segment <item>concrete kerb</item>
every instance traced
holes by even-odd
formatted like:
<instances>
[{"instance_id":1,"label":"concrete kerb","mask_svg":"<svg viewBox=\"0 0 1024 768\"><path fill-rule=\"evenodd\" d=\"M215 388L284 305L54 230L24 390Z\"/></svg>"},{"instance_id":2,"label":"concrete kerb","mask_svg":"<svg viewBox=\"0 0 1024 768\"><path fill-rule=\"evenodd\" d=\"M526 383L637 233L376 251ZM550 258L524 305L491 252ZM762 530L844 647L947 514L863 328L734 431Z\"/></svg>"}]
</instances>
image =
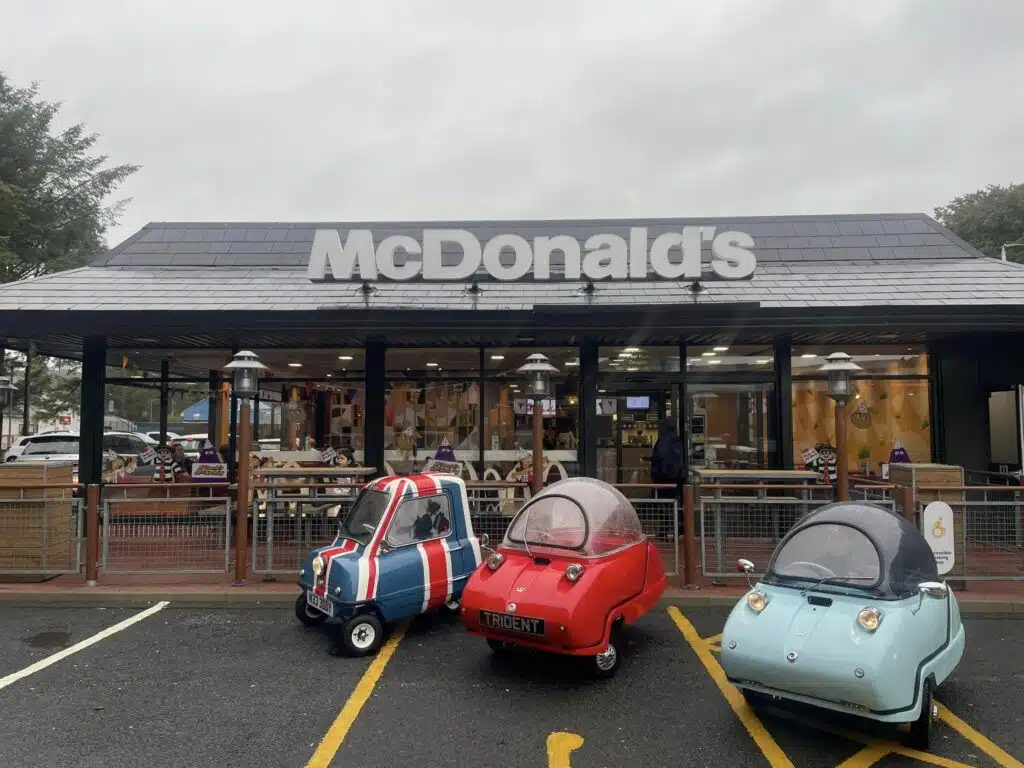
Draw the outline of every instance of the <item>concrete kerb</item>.
<instances>
[{"instance_id":1,"label":"concrete kerb","mask_svg":"<svg viewBox=\"0 0 1024 768\"><path fill-rule=\"evenodd\" d=\"M133 590L74 587L60 590L16 589L0 589L0 605L42 607L146 607L162 600L170 601L168 608L235 608L243 606L256 609L267 608L277 609L294 603L299 591L265 591L245 588L204 591L165 589L137 589ZM1012 618L1024 618L1024 599L974 599L958 596L962 614L977 617ZM697 610L732 608L742 595L710 594L693 591L672 589L661 601L662 606L677 605L682 609Z\"/></svg>"}]
</instances>

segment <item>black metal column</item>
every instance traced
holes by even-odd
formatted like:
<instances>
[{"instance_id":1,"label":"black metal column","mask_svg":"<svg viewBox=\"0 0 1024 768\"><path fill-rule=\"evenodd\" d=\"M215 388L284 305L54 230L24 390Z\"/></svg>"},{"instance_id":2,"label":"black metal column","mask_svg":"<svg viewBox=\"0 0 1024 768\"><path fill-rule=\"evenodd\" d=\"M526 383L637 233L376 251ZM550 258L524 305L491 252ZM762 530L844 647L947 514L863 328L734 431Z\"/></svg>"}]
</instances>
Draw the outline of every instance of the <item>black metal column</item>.
<instances>
[{"instance_id":1,"label":"black metal column","mask_svg":"<svg viewBox=\"0 0 1024 768\"><path fill-rule=\"evenodd\" d=\"M928 360L929 414L928 419L930 426L931 451L933 461L937 463L946 463L946 441L945 437L946 427L942 412L944 378L942 374L944 351L939 343L933 341L928 344L927 350ZM1020 459L1024 464L1024 455Z\"/></svg>"},{"instance_id":2,"label":"black metal column","mask_svg":"<svg viewBox=\"0 0 1024 768\"><path fill-rule=\"evenodd\" d=\"M261 406L260 391L258 387L254 396L252 408L253 412L252 439L254 445L258 444L260 436Z\"/></svg>"},{"instance_id":3,"label":"black metal column","mask_svg":"<svg viewBox=\"0 0 1024 768\"><path fill-rule=\"evenodd\" d=\"M489 445L487 417L485 349L482 345L479 349L479 396L478 400L479 404L478 429L479 433L478 469L477 474L482 480L486 467L485 453Z\"/></svg>"},{"instance_id":4,"label":"black metal column","mask_svg":"<svg viewBox=\"0 0 1024 768\"><path fill-rule=\"evenodd\" d=\"M169 397L169 361L165 359L161 363L159 428L160 434L159 442L165 445L167 441L168 423Z\"/></svg>"},{"instance_id":5,"label":"black metal column","mask_svg":"<svg viewBox=\"0 0 1024 768\"><path fill-rule=\"evenodd\" d=\"M30 431L30 405L31 383L31 371L34 354L34 344L30 343L29 348L26 354L24 377L23 405L22 424L22 434L27 435Z\"/></svg>"},{"instance_id":6,"label":"black metal column","mask_svg":"<svg viewBox=\"0 0 1024 768\"><path fill-rule=\"evenodd\" d=\"M80 404L79 475L79 482L83 484L97 484L101 482L103 467L103 447L106 359L107 349L105 337L88 337L84 340Z\"/></svg>"},{"instance_id":7,"label":"black metal column","mask_svg":"<svg viewBox=\"0 0 1024 768\"><path fill-rule=\"evenodd\" d=\"M683 445L683 474L684 482L689 482L692 451L690 436L689 401L687 388L688 368L687 362L688 350L688 344L684 341L678 344L678 351L680 363L679 368L680 381L675 386L678 402L677 429Z\"/></svg>"},{"instance_id":8,"label":"black metal column","mask_svg":"<svg viewBox=\"0 0 1024 768\"><path fill-rule=\"evenodd\" d=\"M579 401L580 415L580 432L578 444L580 475L587 477L597 477L598 470L597 451L597 404L599 365L599 346L597 340L585 337L579 348L580 366L580 397Z\"/></svg>"},{"instance_id":9,"label":"black metal column","mask_svg":"<svg viewBox=\"0 0 1024 768\"><path fill-rule=\"evenodd\" d=\"M379 342L369 342L366 347L365 394L366 409L364 423L364 466L373 467L383 473L384 464L385 398L386 371L385 366L386 346Z\"/></svg>"},{"instance_id":10,"label":"black metal column","mask_svg":"<svg viewBox=\"0 0 1024 768\"><path fill-rule=\"evenodd\" d=\"M775 462L779 469L789 470L794 468L793 449L792 399L792 343L790 338L776 338L774 345L774 413L776 448Z\"/></svg>"},{"instance_id":11,"label":"black metal column","mask_svg":"<svg viewBox=\"0 0 1024 768\"><path fill-rule=\"evenodd\" d=\"M237 432L238 428L238 419L239 401L234 388L232 380L229 401L229 449L227 458L229 478L232 483L236 482L236 457L238 442ZM232 356L240 350L237 344L232 347ZM248 461L248 457L244 457L244 461Z\"/></svg>"}]
</instances>

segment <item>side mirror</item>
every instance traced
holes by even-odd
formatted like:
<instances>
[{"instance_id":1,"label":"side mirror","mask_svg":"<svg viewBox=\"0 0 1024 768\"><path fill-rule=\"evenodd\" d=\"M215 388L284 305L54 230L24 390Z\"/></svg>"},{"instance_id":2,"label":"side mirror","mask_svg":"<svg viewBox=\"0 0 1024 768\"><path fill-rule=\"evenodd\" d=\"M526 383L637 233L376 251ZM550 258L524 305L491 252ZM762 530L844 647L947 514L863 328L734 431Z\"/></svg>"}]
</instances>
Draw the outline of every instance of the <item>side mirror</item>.
<instances>
[{"instance_id":1,"label":"side mirror","mask_svg":"<svg viewBox=\"0 0 1024 768\"><path fill-rule=\"evenodd\" d=\"M754 564L750 561L742 558L737 561L737 567L739 571L748 574L753 572L754 568Z\"/></svg>"},{"instance_id":2,"label":"side mirror","mask_svg":"<svg viewBox=\"0 0 1024 768\"><path fill-rule=\"evenodd\" d=\"M918 585L919 594L924 595L937 599L943 599L948 597L949 592L946 584L938 582L923 582Z\"/></svg>"},{"instance_id":3,"label":"side mirror","mask_svg":"<svg viewBox=\"0 0 1024 768\"><path fill-rule=\"evenodd\" d=\"M489 545L489 535L485 533L481 533L478 537L478 540L482 548L487 548Z\"/></svg>"}]
</instances>

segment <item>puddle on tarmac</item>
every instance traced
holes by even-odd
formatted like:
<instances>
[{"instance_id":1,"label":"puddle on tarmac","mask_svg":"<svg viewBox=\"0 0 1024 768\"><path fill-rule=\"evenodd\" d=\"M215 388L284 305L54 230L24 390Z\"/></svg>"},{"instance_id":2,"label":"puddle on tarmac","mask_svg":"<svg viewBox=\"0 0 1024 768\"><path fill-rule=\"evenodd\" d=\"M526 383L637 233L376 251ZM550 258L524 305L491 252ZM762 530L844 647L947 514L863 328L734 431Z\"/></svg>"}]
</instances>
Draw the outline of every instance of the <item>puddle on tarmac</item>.
<instances>
[{"instance_id":1,"label":"puddle on tarmac","mask_svg":"<svg viewBox=\"0 0 1024 768\"><path fill-rule=\"evenodd\" d=\"M29 637L24 640L26 644L34 648L49 649L61 649L70 645L70 633L63 631L44 631Z\"/></svg>"}]
</instances>

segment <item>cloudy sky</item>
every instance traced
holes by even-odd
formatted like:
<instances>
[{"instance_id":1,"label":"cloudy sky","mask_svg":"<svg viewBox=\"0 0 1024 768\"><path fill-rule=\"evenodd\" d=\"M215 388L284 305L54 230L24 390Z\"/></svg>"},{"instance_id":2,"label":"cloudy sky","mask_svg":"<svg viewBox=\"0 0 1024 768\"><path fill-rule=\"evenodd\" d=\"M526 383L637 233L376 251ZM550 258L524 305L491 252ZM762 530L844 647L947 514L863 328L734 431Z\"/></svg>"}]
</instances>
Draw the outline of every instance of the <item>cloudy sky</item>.
<instances>
[{"instance_id":1,"label":"cloudy sky","mask_svg":"<svg viewBox=\"0 0 1024 768\"><path fill-rule=\"evenodd\" d=\"M85 121L114 161L144 166L122 191L134 200L110 239L112 245L152 220L324 221L733 215L926 211L986 184L1024 181L1024 104L1020 97L1020 73L1024 72L1024 4L1016 0L649 0L632 3L597 0L499 3L474 0L332 1L199 0L3 0L0 67L17 83L40 80L45 98L64 101L63 124Z\"/></svg>"}]
</instances>

